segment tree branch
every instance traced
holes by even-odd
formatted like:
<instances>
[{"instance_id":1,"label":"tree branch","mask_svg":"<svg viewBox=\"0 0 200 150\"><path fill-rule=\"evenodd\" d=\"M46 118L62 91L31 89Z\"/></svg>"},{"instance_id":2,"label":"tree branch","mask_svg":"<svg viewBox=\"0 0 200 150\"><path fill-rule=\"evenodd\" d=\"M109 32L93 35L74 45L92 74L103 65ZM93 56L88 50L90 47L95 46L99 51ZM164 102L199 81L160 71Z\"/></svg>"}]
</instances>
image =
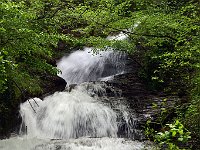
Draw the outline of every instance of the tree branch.
<instances>
[{"instance_id":1,"label":"tree branch","mask_svg":"<svg viewBox=\"0 0 200 150\"><path fill-rule=\"evenodd\" d=\"M21 93L23 97L24 99L25 97L24 92L25 91L21 89L17 83L13 80L12 79L13 82L19 90ZM36 111L32 105L29 99L28 100L28 101L31 107L36 114ZM32 98L38 107L39 107L38 103L36 102L34 98Z\"/></svg>"}]
</instances>

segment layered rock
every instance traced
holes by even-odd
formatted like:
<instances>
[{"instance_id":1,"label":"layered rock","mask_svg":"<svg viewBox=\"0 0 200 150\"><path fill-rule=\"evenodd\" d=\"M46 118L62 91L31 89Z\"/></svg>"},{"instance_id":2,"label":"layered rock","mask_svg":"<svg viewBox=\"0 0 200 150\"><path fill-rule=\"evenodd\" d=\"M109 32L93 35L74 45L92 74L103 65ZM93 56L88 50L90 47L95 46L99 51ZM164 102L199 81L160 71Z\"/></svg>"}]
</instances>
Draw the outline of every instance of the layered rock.
<instances>
[{"instance_id":1,"label":"layered rock","mask_svg":"<svg viewBox=\"0 0 200 150\"><path fill-rule=\"evenodd\" d=\"M105 82L110 86L111 86L116 90L114 91L119 91L121 96L121 101L125 101L129 107L131 112L132 111L135 115L136 113L137 121L135 121L135 128L139 130L143 130L145 126L147 120L151 120L151 126L156 129L161 128L159 127L161 126L157 125L157 120L160 116L163 111L167 111L166 112L165 118L161 121L164 123L171 119L175 114L174 113L174 106L178 103L179 99L179 97L178 96L168 95L152 92L148 90L144 82L139 78L135 72L131 72L133 73L128 73L120 75L114 76L114 80ZM136 139L140 140L146 138L143 136L139 135L138 136L136 132ZM110 92L110 96L113 97L112 92Z\"/></svg>"}]
</instances>

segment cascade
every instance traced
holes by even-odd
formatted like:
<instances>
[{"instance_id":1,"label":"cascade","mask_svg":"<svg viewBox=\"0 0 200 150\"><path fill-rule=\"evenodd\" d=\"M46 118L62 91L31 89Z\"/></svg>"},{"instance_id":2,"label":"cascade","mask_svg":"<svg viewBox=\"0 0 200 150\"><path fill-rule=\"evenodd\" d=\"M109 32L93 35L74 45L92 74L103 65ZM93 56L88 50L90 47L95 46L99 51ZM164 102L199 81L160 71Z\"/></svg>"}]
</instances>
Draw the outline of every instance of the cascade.
<instances>
[{"instance_id":1,"label":"cascade","mask_svg":"<svg viewBox=\"0 0 200 150\"><path fill-rule=\"evenodd\" d=\"M68 56L64 56L57 64L58 68L62 71L59 75L66 80L68 84L78 84L70 91L57 92L46 97L42 100L38 98L33 98L25 102L20 105L20 113L23 121L21 127L20 134L9 139L1 140L0 143L0 150L63 150L140 150L144 148L145 144L134 140L134 134L137 132L134 128L134 120L138 120L134 114L129 112L129 109L126 104L121 102L119 98L120 94L116 94L112 100L107 96L106 90L108 89L114 93L116 92L110 87L99 81L111 80L114 75L121 74L125 72L126 57L125 53L115 52L111 49L107 51L101 51L97 54L93 53L91 48L85 48L83 50L79 50L74 52ZM126 36L120 33L116 39L121 40L126 38ZM122 135L121 133L121 129L126 130ZM115 37L110 37L108 38L112 39Z\"/></svg>"},{"instance_id":2,"label":"cascade","mask_svg":"<svg viewBox=\"0 0 200 150\"><path fill-rule=\"evenodd\" d=\"M64 56L57 64L57 67L62 71L59 75L67 81L68 85L73 84L78 84L89 81L97 81L102 79L103 78L118 74L124 73L125 64L126 56L124 53L120 52L116 52L114 53L112 49L105 51L101 51L96 54L92 53L92 48L86 47L85 46L84 50L80 50L76 51L68 56Z\"/></svg>"},{"instance_id":3,"label":"cascade","mask_svg":"<svg viewBox=\"0 0 200 150\"><path fill-rule=\"evenodd\" d=\"M84 136L89 137L117 137L117 130L116 115L114 111L108 107L102 104L85 92L84 85L81 85L74 89L70 92L58 92L50 96L46 97L43 101L37 98L34 100L41 106L39 107L33 105L37 113L34 113L28 101L22 104L20 109L25 126L27 126L27 136L32 137L46 138L53 139L66 139L82 137ZM29 101L33 104L35 103L31 98Z\"/></svg>"}]
</instances>

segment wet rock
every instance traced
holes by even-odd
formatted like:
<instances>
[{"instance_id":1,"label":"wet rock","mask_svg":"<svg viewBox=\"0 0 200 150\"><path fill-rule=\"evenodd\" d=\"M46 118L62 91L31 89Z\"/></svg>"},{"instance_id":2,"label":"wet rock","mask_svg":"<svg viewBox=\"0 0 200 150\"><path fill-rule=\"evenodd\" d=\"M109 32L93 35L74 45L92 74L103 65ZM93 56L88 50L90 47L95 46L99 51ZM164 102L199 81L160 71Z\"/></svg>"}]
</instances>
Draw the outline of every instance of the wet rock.
<instances>
[{"instance_id":1,"label":"wet rock","mask_svg":"<svg viewBox=\"0 0 200 150\"><path fill-rule=\"evenodd\" d=\"M119 92L121 96L120 101L120 103L124 103L129 107L129 111L133 113L137 119L138 120L134 122L134 130L132 130L131 134L133 134L134 139L140 140L145 139L145 135L140 132L144 127L146 123L146 121L150 119L152 122L152 128L153 126L155 130L156 129L160 128L160 126L156 126L156 120L159 116L161 113L161 111L165 109L169 111L167 117L162 121L166 122L171 119L175 115L174 110L174 106L180 101L178 96L168 95L152 92L148 90L144 82L137 76L136 72L130 72L132 73L128 73L120 75L115 76L113 80L105 82L108 83L106 84L113 87L118 94ZM121 129L119 129L119 133L122 135L126 135L125 131L129 128L126 124L122 124ZM108 91L108 96L112 97L116 94L111 91L109 93ZM114 98L110 98L111 102L115 101L116 97Z\"/></svg>"},{"instance_id":2,"label":"wet rock","mask_svg":"<svg viewBox=\"0 0 200 150\"><path fill-rule=\"evenodd\" d=\"M65 90L65 88L67 84L67 82L62 78L58 76L46 76L42 77L42 79L43 81L41 87L42 85L43 92L39 95L38 96L42 98L43 98L56 92L57 91L61 91Z\"/></svg>"},{"instance_id":3,"label":"wet rock","mask_svg":"<svg viewBox=\"0 0 200 150\"><path fill-rule=\"evenodd\" d=\"M66 87L66 91L70 92L78 85L76 84L71 84Z\"/></svg>"}]
</instances>

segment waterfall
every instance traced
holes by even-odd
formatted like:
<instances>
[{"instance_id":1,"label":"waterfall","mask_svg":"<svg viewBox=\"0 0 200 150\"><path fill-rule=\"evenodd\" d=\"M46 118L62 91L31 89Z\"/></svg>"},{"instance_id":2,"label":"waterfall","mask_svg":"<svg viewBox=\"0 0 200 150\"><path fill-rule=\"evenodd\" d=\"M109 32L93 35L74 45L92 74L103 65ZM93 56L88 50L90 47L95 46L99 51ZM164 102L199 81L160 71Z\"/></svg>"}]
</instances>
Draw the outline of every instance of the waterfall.
<instances>
[{"instance_id":1,"label":"waterfall","mask_svg":"<svg viewBox=\"0 0 200 150\"><path fill-rule=\"evenodd\" d=\"M34 107L37 113L34 112L28 102L23 103L20 110L23 117L24 122L27 127L27 135L30 137L34 137L54 139L65 139L76 138L85 136L86 137L117 137L117 132L116 113L111 109L109 107L102 104L85 92L84 85L80 85L75 89L70 92L58 92L50 96L46 97L43 101L39 99L35 99L40 106L39 109L35 104ZM29 101L34 105L34 100L30 99Z\"/></svg>"},{"instance_id":2,"label":"waterfall","mask_svg":"<svg viewBox=\"0 0 200 150\"><path fill-rule=\"evenodd\" d=\"M64 56L57 64L57 66L61 71L62 72L58 75L60 76L66 80L68 84L78 84L89 81L97 81L102 79L103 78L114 75L124 73L125 64L126 56L123 52L115 52L111 49L104 51L100 51L97 53L93 53L92 48L86 47L85 46L84 50L80 50L76 51L68 56Z\"/></svg>"},{"instance_id":3,"label":"waterfall","mask_svg":"<svg viewBox=\"0 0 200 150\"><path fill-rule=\"evenodd\" d=\"M82 50L78 50L67 56L65 56L56 64L61 71L62 72L58 75L67 81L68 85L73 84L78 84L70 90L61 92L57 92L46 97L42 100L38 98L32 98L20 105L20 113L22 117L22 122L20 134L14 137L0 141L0 150L63 150L140 150L144 148L145 144L134 140L134 133L137 131L133 128L134 124L134 119L137 120L137 117L129 112L129 108L120 100L120 94L115 92L112 88L100 81L110 80L114 75L126 72L125 68L126 60L126 55L121 52L115 52L110 48L106 51L100 51L97 53L93 53L92 48L87 47ZM118 40L126 39L125 35L121 34L117 37L107 37L111 40L115 38ZM106 92L108 89L115 94L113 97L109 98ZM120 130L123 130L123 135Z\"/></svg>"}]
</instances>

